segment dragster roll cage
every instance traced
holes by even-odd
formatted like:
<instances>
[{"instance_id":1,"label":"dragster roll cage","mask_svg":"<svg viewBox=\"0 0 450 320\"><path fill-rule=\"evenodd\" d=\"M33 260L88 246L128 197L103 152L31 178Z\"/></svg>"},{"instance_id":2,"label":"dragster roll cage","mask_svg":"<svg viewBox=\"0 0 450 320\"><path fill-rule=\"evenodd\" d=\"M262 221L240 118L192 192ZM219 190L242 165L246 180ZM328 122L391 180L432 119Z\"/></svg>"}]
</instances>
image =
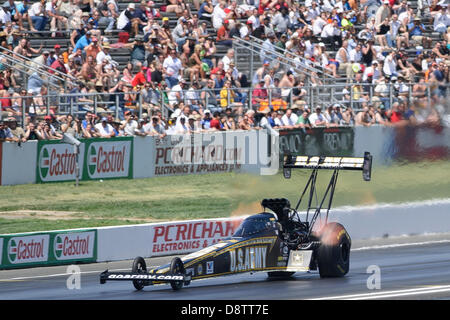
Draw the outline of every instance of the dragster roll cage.
<instances>
[{"instance_id":1,"label":"dragster roll cage","mask_svg":"<svg viewBox=\"0 0 450 320\"><path fill-rule=\"evenodd\" d=\"M291 178L291 169L312 169L311 175L297 203L295 209L291 209L288 199L264 199L261 204L264 208L268 208L274 211L277 215L279 220L284 221L289 218L291 211L296 214L304 196L309 189L309 196L306 214L306 221L304 223L308 229L308 237L311 233L315 223L327 198L328 202L326 213L325 223L327 223L337 181L338 175L340 170L356 170L362 171L364 181L371 181L372 157L369 152L365 152L363 157L344 157L322 156L304 156L284 155L283 164L283 176L288 179ZM320 169L325 169L334 170L326 190L319 204L313 207L312 202L315 195L317 200L316 186L317 174ZM314 210L311 220L308 219L311 210Z\"/></svg>"}]
</instances>

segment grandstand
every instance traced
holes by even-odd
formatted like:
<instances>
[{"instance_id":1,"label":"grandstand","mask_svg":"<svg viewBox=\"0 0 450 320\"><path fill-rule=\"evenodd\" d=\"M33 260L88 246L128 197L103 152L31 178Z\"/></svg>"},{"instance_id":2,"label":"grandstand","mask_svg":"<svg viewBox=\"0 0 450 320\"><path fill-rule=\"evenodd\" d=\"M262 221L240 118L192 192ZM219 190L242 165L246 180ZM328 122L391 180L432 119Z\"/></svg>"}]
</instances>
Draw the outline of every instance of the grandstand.
<instances>
[{"instance_id":1,"label":"grandstand","mask_svg":"<svg viewBox=\"0 0 450 320\"><path fill-rule=\"evenodd\" d=\"M377 95L376 84L367 82L355 84L354 73L349 79L347 70L337 68L335 77L318 61L304 55L299 57L297 51L284 50L271 53L272 61L277 60L274 78L282 78L290 69L296 76L296 83L303 82L302 88L306 93L300 97L290 94L284 98L283 110L292 107L296 101L302 101L300 109L309 106L309 112L318 105L325 109L332 104L340 104L358 111L367 106L373 106L372 98ZM71 89L81 79L71 76L66 76L59 72L53 73L50 68L32 68L26 59L12 53L13 47L7 48L3 47L0 58L3 65L12 68L17 77L17 82L26 85L31 74L36 71L47 81L48 93L46 110L41 115L75 114L82 117L86 111L102 112L104 116L110 114L123 121L123 110L117 107L119 97L107 97L100 102L96 100L90 107L78 108L78 95L70 95ZM232 47L235 51L234 62L239 74L246 76L249 88L239 88L239 97L244 104L244 109L239 109L238 116L242 116L242 110L252 109L256 111L261 110L261 104L254 105L252 97L255 86L252 82L255 73L263 64L260 53L264 50L264 37L257 38L253 35L245 38L234 36ZM73 30L51 30L48 22L43 30L32 32L26 18L23 23L24 28L18 36L29 39L30 47L41 50L32 52L31 58L35 58L46 50L50 52L59 44L61 53L67 51L72 45L70 39ZM109 54L118 65L118 70L122 72L130 60L130 49L123 47L123 43L132 43L136 38L132 35L124 36L124 31L116 29L105 31L106 25L99 24L97 29L112 47ZM422 35L431 39L431 48L419 49L416 43L404 49L410 64L417 56L418 50L424 53L429 52L439 43L447 40L448 34L434 31L433 24L433 17L429 11L421 10L421 22L425 29ZM174 12L165 12L168 2L156 0L152 8L159 10L160 14L154 19L154 23L162 24L162 19L167 17L171 32L177 26L180 16ZM398 100L399 92L387 77L387 93L381 96L375 108L383 107L388 110ZM169 89L165 96L162 90L157 110L162 110L166 121L170 115L176 111L178 103L174 105L168 101ZM136 94L130 108L138 114L138 118L153 111L143 107L138 88L134 87ZM430 60L430 65L440 61L446 63L445 79L439 83L439 96L448 97L448 53L446 59ZM218 62L226 55L231 46L216 43L216 51L213 56ZM17 112L12 114L3 106L2 118L14 116L25 126L27 121L25 113ZM362 1L356 5L367 7L366 18L371 10L375 13L381 2L377 1ZM415 81L407 80L414 83L408 84L406 97L411 98L420 77L424 77L423 72L418 72ZM140 2L116 0L119 14L128 8L129 3L139 6ZM198 20L207 23L207 31L211 38L217 38L217 33L209 18ZM435 87L429 83L424 95L429 105L435 94ZM419 14L418 0L411 0L406 3L415 15ZM364 29L366 20L353 24L355 36ZM310 46L318 46L326 41L319 36L310 38ZM331 59L336 56L337 50L327 43L326 53ZM198 11L192 2L188 2L191 16L198 15ZM247 24L248 15L233 19L235 23ZM292 2L287 0L286 5L309 5L311 1ZM230 99L230 94L227 94L222 107L229 107L233 105ZM267 98L270 111L274 111L270 89ZM185 71L184 76L187 83L184 89L189 88L191 78ZM433 5L445 7L445 1L432 1ZM287 35L289 40L298 31L291 29ZM400 5L401 1L391 0L390 6ZM219 101L221 88L216 87L215 92ZM363 104L359 99L365 95L369 98ZM362 86L361 92L356 95L354 89ZM201 117L206 106L202 107L199 112ZM17 87L13 89L18 93L22 88ZM133 75L140 71L134 68ZM280 0L277 5L286 3ZM10 100L13 93L10 89ZM184 99L186 104L192 103ZM32 0L29 6L36 2ZM87 7L86 11L93 12ZM262 10L265 15L269 12ZM234 1L229 1L228 6ZM89 98L89 94L84 95Z\"/></svg>"}]
</instances>

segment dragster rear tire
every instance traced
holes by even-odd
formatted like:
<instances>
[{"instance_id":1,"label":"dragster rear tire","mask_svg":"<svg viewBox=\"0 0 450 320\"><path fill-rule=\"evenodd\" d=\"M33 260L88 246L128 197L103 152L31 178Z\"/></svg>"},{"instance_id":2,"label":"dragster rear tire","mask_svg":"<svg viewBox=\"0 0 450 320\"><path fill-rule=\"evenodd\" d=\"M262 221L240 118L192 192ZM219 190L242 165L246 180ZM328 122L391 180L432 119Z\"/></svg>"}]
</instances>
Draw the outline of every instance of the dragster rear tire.
<instances>
[{"instance_id":1,"label":"dragster rear tire","mask_svg":"<svg viewBox=\"0 0 450 320\"><path fill-rule=\"evenodd\" d=\"M343 277L348 273L350 264L350 257L351 239L345 228L341 224L333 222L334 223L329 223L324 226L320 233L320 238L321 244L316 253L317 260L319 271L321 278L336 277Z\"/></svg>"},{"instance_id":2,"label":"dragster rear tire","mask_svg":"<svg viewBox=\"0 0 450 320\"><path fill-rule=\"evenodd\" d=\"M134 260L132 266L132 272L135 273L145 273L147 272L146 263L143 257L137 256ZM142 290L147 283L146 282L148 281L142 280L133 280L133 286L138 290Z\"/></svg>"},{"instance_id":3,"label":"dragster rear tire","mask_svg":"<svg viewBox=\"0 0 450 320\"><path fill-rule=\"evenodd\" d=\"M185 274L185 270L184 265L182 261L179 257L175 257L171 262L170 269L170 273L173 274ZM172 288L172 289L176 291L181 289L184 285L184 281L171 281L170 284Z\"/></svg>"}]
</instances>

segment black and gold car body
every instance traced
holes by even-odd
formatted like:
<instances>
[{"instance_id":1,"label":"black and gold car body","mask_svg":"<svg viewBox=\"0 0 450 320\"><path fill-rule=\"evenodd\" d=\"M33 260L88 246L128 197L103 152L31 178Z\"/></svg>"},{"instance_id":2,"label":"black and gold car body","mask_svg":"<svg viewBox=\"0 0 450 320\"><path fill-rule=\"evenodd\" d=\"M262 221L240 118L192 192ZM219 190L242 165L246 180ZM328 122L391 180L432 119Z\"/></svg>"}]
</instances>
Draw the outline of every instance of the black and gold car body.
<instances>
[{"instance_id":1,"label":"black and gold car body","mask_svg":"<svg viewBox=\"0 0 450 320\"><path fill-rule=\"evenodd\" d=\"M144 258L138 257L134 260L131 272L104 272L99 275L101 284L113 280L123 280L132 281L135 288L140 290L145 286L168 282L175 291L189 284L193 280L244 273L267 272L270 277L283 277L290 276L297 272L303 272L318 269L321 277L342 277L349 272L351 239L345 227L336 222L328 222L328 217L338 176L339 170L362 170L364 180L369 181L371 176L371 165L372 157L367 152L363 158L335 157L306 157L286 156L284 162L284 177L291 178L290 170L296 168L307 168L313 171L295 208L291 207L289 200L284 198L265 199L261 202L264 212L248 216L230 238L180 258L173 258L170 263L154 268L147 268ZM313 204L311 199L315 198L317 172L321 169L333 169L334 171L326 191L319 204ZM298 209L305 194L309 194L305 220L300 218ZM326 199L328 199L325 218L320 220L323 224L317 225L316 223Z\"/></svg>"}]
</instances>

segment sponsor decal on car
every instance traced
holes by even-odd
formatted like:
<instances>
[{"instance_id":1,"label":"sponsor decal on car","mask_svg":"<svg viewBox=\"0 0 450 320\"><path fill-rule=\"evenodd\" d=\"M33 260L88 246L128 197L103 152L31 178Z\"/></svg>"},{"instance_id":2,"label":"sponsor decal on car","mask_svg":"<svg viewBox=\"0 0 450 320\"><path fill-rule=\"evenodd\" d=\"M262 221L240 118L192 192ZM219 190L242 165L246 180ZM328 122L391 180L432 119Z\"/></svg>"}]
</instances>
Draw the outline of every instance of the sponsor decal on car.
<instances>
[{"instance_id":1,"label":"sponsor decal on car","mask_svg":"<svg viewBox=\"0 0 450 320\"><path fill-rule=\"evenodd\" d=\"M212 261L207 261L206 264L206 274L210 274L214 273L214 262Z\"/></svg>"},{"instance_id":2,"label":"sponsor decal on car","mask_svg":"<svg viewBox=\"0 0 450 320\"><path fill-rule=\"evenodd\" d=\"M173 275L167 275L147 274L109 274L106 279L113 280L136 280L134 279L145 280L172 281L189 280L191 276Z\"/></svg>"},{"instance_id":3,"label":"sponsor decal on car","mask_svg":"<svg viewBox=\"0 0 450 320\"><path fill-rule=\"evenodd\" d=\"M235 250L230 250L230 272L238 272L254 270L262 269L266 268L267 246L249 246L242 248L238 248Z\"/></svg>"},{"instance_id":4,"label":"sponsor decal on car","mask_svg":"<svg viewBox=\"0 0 450 320\"><path fill-rule=\"evenodd\" d=\"M198 275L202 275L203 273L203 268L201 263L200 263L197 268L197 273Z\"/></svg>"}]
</instances>

